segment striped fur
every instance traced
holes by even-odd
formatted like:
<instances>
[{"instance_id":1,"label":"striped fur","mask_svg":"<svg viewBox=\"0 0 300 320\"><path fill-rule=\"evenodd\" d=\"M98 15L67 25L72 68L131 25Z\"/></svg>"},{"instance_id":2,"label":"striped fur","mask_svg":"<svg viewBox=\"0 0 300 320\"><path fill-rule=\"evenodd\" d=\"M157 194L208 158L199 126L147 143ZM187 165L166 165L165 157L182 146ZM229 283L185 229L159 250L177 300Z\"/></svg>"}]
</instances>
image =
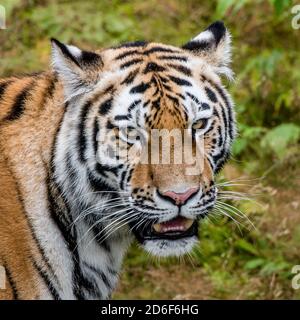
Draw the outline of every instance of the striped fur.
<instances>
[{"instance_id":1,"label":"striped fur","mask_svg":"<svg viewBox=\"0 0 300 320\"><path fill-rule=\"evenodd\" d=\"M214 176L222 167L229 156L231 143L235 135L235 120L231 99L221 83L220 74L232 75L228 67L229 53L229 35L222 24L216 23L181 48L156 43L136 42L91 53L53 40L53 71L33 75L0 80L0 263L6 270L6 290L0 289L0 299L107 299L115 288L123 257L133 237L129 231L130 221L164 221L174 217L174 207L158 198L156 188L167 189L171 186L199 185L201 190L190 205L183 210L183 215L197 217L207 212L214 204L217 191L214 185ZM153 129L185 129L201 116L206 118L204 169L200 175L184 176L185 165L164 165L138 164L128 161L115 163L106 158L100 149L110 145L108 130L116 130L124 124L148 132ZM159 255L182 254L191 249L196 239L164 242L164 254L159 243L149 242L143 244L146 250Z\"/></svg>"}]
</instances>

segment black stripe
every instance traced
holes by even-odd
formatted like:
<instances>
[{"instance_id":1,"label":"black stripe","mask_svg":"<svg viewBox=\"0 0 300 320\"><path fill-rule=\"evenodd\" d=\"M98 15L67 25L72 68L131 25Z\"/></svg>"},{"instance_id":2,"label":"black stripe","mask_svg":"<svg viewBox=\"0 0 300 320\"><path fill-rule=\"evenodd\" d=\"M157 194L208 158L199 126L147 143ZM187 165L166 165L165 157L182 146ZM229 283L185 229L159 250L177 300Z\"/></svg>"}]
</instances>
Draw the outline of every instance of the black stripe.
<instances>
[{"instance_id":1,"label":"black stripe","mask_svg":"<svg viewBox=\"0 0 300 320\"><path fill-rule=\"evenodd\" d=\"M110 248L109 244L106 240L106 237L104 237L103 230L104 227L102 225L98 224L94 225L92 230L94 234L94 237L95 239L98 243L106 252L110 253ZM95 221L94 221L91 223L95 224ZM109 195L112 196L112 193ZM95 218L98 219L98 218L99 217Z\"/></svg>"},{"instance_id":2,"label":"black stripe","mask_svg":"<svg viewBox=\"0 0 300 320\"><path fill-rule=\"evenodd\" d=\"M206 130L205 135L205 136L209 136L208 135L214 128L216 124L216 120L213 120L210 127Z\"/></svg>"},{"instance_id":3,"label":"black stripe","mask_svg":"<svg viewBox=\"0 0 300 320\"><path fill-rule=\"evenodd\" d=\"M61 300L60 296L58 292L55 288L51 281L50 280L48 274L44 271L42 269L33 259L32 257L31 259L33 264L38 273L44 281L48 289L52 296L55 300Z\"/></svg>"},{"instance_id":4,"label":"black stripe","mask_svg":"<svg viewBox=\"0 0 300 320\"><path fill-rule=\"evenodd\" d=\"M149 105L150 101L151 100L147 100L143 105L143 108L147 107Z\"/></svg>"},{"instance_id":5,"label":"black stripe","mask_svg":"<svg viewBox=\"0 0 300 320\"><path fill-rule=\"evenodd\" d=\"M222 89L222 88L216 85L216 89L217 91L220 95L224 101L228 111L228 115L229 119L228 118L229 135L232 140L234 136L233 131L233 117L232 106L230 104L228 99L226 95Z\"/></svg>"},{"instance_id":6,"label":"black stripe","mask_svg":"<svg viewBox=\"0 0 300 320\"><path fill-rule=\"evenodd\" d=\"M103 175L107 177L107 172L111 172L117 176L118 174L118 167L112 167L108 165L100 164L98 161L95 166L95 170L101 175Z\"/></svg>"},{"instance_id":7,"label":"black stripe","mask_svg":"<svg viewBox=\"0 0 300 320\"><path fill-rule=\"evenodd\" d=\"M220 103L221 109L221 111L222 115L225 128L225 129L226 134L229 127L228 119L225 108L222 103L221 105Z\"/></svg>"},{"instance_id":8,"label":"black stripe","mask_svg":"<svg viewBox=\"0 0 300 320\"><path fill-rule=\"evenodd\" d=\"M126 183L127 185L132 176L132 174L134 170L134 168L131 168L129 171L129 172L126 179L127 183Z\"/></svg>"},{"instance_id":9,"label":"black stripe","mask_svg":"<svg viewBox=\"0 0 300 320\"><path fill-rule=\"evenodd\" d=\"M51 38L51 42L52 41L59 47L61 51L65 56L65 57L70 59L73 62L79 67L81 68L80 64L78 62L70 52L64 44L53 38Z\"/></svg>"},{"instance_id":10,"label":"black stripe","mask_svg":"<svg viewBox=\"0 0 300 320\"><path fill-rule=\"evenodd\" d=\"M89 100L83 107L81 111L80 116L78 127L78 142L79 158L81 162L85 162L85 156L86 144L85 127L85 123L88 113L89 110L91 106L91 102Z\"/></svg>"},{"instance_id":11,"label":"black stripe","mask_svg":"<svg viewBox=\"0 0 300 320\"><path fill-rule=\"evenodd\" d=\"M10 83L11 85L12 81L10 80L11 81L6 81L0 84L0 100L1 100L3 95L4 95L6 90Z\"/></svg>"},{"instance_id":12,"label":"black stripe","mask_svg":"<svg viewBox=\"0 0 300 320\"><path fill-rule=\"evenodd\" d=\"M3 266L5 270L5 274L11 288L12 288L13 298L14 300L18 300L19 298L19 293L17 288L16 283L13 278L11 271L8 268L6 263L5 262Z\"/></svg>"},{"instance_id":13,"label":"black stripe","mask_svg":"<svg viewBox=\"0 0 300 320\"><path fill-rule=\"evenodd\" d=\"M92 186L93 191L116 191L112 188L106 183L102 180L98 178L90 171L88 173L88 180L90 184L91 188Z\"/></svg>"},{"instance_id":14,"label":"black stripe","mask_svg":"<svg viewBox=\"0 0 300 320\"><path fill-rule=\"evenodd\" d=\"M62 198L62 194L58 193L62 191L60 189L51 178L49 173L46 180L46 183L48 191L47 195L48 201L48 209L52 218L58 226L67 244L73 243L73 237L68 230L68 226L72 223L71 215L70 214L70 210L66 204L66 199ZM64 202L64 208L58 204L58 200L62 200L60 202Z\"/></svg>"},{"instance_id":15,"label":"black stripe","mask_svg":"<svg viewBox=\"0 0 300 320\"><path fill-rule=\"evenodd\" d=\"M86 51L82 50L84 51L81 51L81 55L79 60L81 64L82 64L86 66L92 66L103 65L103 62L101 56L94 52Z\"/></svg>"},{"instance_id":16,"label":"black stripe","mask_svg":"<svg viewBox=\"0 0 300 320\"><path fill-rule=\"evenodd\" d=\"M142 59L134 59L132 60L131 60L122 64L121 64L120 68L123 69L127 68L131 66L139 63L143 61Z\"/></svg>"},{"instance_id":17,"label":"black stripe","mask_svg":"<svg viewBox=\"0 0 300 320\"><path fill-rule=\"evenodd\" d=\"M128 108L128 112L131 113L131 111L135 109L141 102L140 98L139 100L136 100L132 103L131 104Z\"/></svg>"},{"instance_id":18,"label":"black stripe","mask_svg":"<svg viewBox=\"0 0 300 320\"><path fill-rule=\"evenodd\" d=\"M47 98L51 98L53 95L55 88L57 80L57 78L55 74L54 77L50 80L50 84L49 85L46 89L45 91L45 95Z\"/></svg>"},{"instance_id":19,"label":"black stripe","mask_svg":"<svg viewBox=\"0 0 300 320\"><path fill-rule=\"evenodd\" d=\"M166 78L160 75L159 80L160 78L161 82L165 84L169 82L170 81Z\"/></svg>"},{"instance_id":20,"label":"black stripe","mask_svg":"<svg viewBox=\"0 0 300 320\"><path fill-rule=\"evenodd\" d=\"M163 84L164 89L167 91L172 91L172 89L169 85Z\"/></svg>"},{"instance_id":21,"label":"black stripe","mask_svg":"<svg viewBox=\"0 0 300 320\"><path fill-rule=\"evenodd\" d=\"M127 85L132 83L134 80L139 71L139 68L135 69L135 70L130 72L126 78L120 83L122 84L127 84Z\"/></svg>"},{"instance_id":22,"label":"black stripe","mask_svg":"<svg viewBox=\"0 0 300 320\"><path fill-rule=\"evenodd\" d=\"M119 273L117 271L112 269L113 268L107 267L108 272L112 274L114 276L115 276Z\"/></svg>"},{"instance_id":23,"label":"black stripe","mask_svg":"<svg viewBox=\"0 0 300 320\"><path fill-rule=\"evenodd\" d=\"M179 53L179 51L178 50L174 50L169 48L159 47L161 46L154 46L156 47L152 47L152 48L145 51L144 50L144 54L148 55L149 54L157 52L175 53Z\"/></svg>"},{"instance_id":24,"label":"black stripe","mask_svg":"<svg viewBox=\"0 0 300 320\"><path fill-rule=\"evenodd\" d=\"M111 123L109 119L106 124L106 128L110 130L113 129L118 128L118 127Z\"/></svg>"},{"instance_id":25,"label":"black stripe","mask_svg":"<svg viewBox=\"0 0 300 320\"><path fill-rule=\"evenodd\" d=\"M201 105L200 109L203 110L209 110L210 108L210 106L206 103L202 102L204 103L201 103Z\"/></svg>"},{"instance_id":26,"label":"black stripe","mask_svg":"<svg viewBox=\"0 0 300 320\"><path fill-rule=\"evenodd\" d=\"M130 42L122 44L114 48L117 49L122 48L137 47L143 47L147 45L147 42L145 41L137 41L133 42Z\"/></svg>"},{"instance_id":27,"label":"black stripe","mask_svg":"<svg viewBox=\"0 0 300 320\"><path fill-rule=\"evenodd\" d=\"M215 103L218 102L216 95L210 88L206 87L205 86L205 91L207 96L211 101Z\"/></svg>"},{"instance_id":28,"label":"black stripe","mask_svg":"<svg viewBox=\"0 0 300 320\"><path fill-rule=\"evenodd\" d=\"M124 120L128 120L132 117L129 115L118 115L113 118L117 121Z\"/></svg>"},{"instance_id":29,"label":"black stripe","mask_svg":"<svg viewBox=\"0 0 300 320\"><path fill-rule=\"evenodd\" d=\"M161 92L159 87L157 86L155 90L155 91L152 96L155 97L159 94L161 96L162 96L162 92Z\"/></svg>"},{"instance_id":30,"label":"black stripe","mask_svg":"<svg viewBox=\"0 0 300 320\"><path fill-rule=\"evenodd\" d=\"M218 145L220 148L223 144L222 129L220 125L218 128L219 139L218 144Z\"/></svg>"},{"instance_id":31,"label":"black stripe","mask_svg":"<svg viewBox=\"0 0 300 320\"><path fill-rule=\"evenodd\" d=\"M70 183L70 191L73 192L74 192L77 184L78 178L77 172L74 167L72 163L72 157L70 152L68 152L65 158L66 170ZM60 196L58 193L57 198L61 197ZM69 223L70 225L72 221L69 221ZM64 202L66 202L65 200Z\"/></svg>"},{"instance_id":32,"label":"black stripe","mask_svg":"<svg viewBox=\"0 0 300 320\"><path fill-rule=\"evenodd\" d=\"M109 85L103 92L103 94L112 93L115 91L114 86L115 85Z\"/></svg>"},{"instance_id":33,"label":"black stripe","mask_svg":"<svg viewBox=\"0 0 300 320\"><path fill-rule=\"evenodd\" d=\"M180 93L175 93L177 96L184 100L186 99L185 96Z\"/></svg>"},{"instance_id":34,"label":"black stripe","mask_svg":"<svg viewBox=\"0 0 300 320\"><path fill-rule=\"evenodd\" d=\"M202 81L206 81L210 83L211 85L215 87L215 88L222 98L223 99L228 110L228 115L229 119L228 121L229 131L229 135L232 140L234 138L233 129L234 123L233 118L233 114L232 107L227 96L226 95L223 89L218 85L214 83L210 80L206 78L206 77L202 75L201 78Z\"/></svg>"},{"instance_id":35,"label":"black stripe","mask_svg":"<svg viewBox=\"0 0 300 320\"><path fill-rule=\"evenodd\" d=\"M190 51L201 52L203 50L207 50L211 48L212 46L212 42L205 41L201 40L203 41L191 41L184 45L182 48Z\"/></svg>"},{"instance_id":36,"label":"black stripe","mask_svg":"<svg viewBox=\"0 0 300 320\"><path fill-rule=\"evenodd\" d=\"M200 105L200 102L197 97L192 94L189 92L185 93L198 105Z\"/></svg>"},{"instance_id":37,"label":"black stripe","mask_svg":"<svg viewBox=\"0 0 300 320\"><path fill-rule=\"evenodd\" d=\"M162 99L159 98L153 101L152 102L151 104L152 108L159 109L160 107L160 100Z\"/></svg>"},{"instance_id":38,"label":"black stripe","mask_svg":"<svg viewBox=\"0 0 300 320\"><path fill-rule=\"evenodd\" d=\"M119 55L114 59L116 60L120 60L132 55L139 54L141 53L137 50L130 50L128 51L127 51Z\"/></svg>"},{"instance_id":39,"label":"black stripe","mask_svg":"<svg viewBox=\"0 0 300 320\"><path fill-rule=\"evenodd\" d=\"M109 98L109 99L105 101L100 105L99 109L99 113L102 115L107 115L110 110L112 106L112 98Z\"/></svg>"},{"instance_id":40,"label":"black stripe","mask_svg":"<svg viewBox=\"0 0 300 320\"><path fill-rule=\"evenodd\" d=\"M215 164L216 165L215 172L218 173L222 168L229 157L229 152L220 152L219 154L215 155L212 156Z\"/></svg>"},{"instance_id":41,"label":"black stripe","mask_svg":"<svg viewBox=\"0 0 300 320\"><path fill-rule=\"evenodd\" d=\"M125 179L127 171L127 168L125 168L122 173L121 176L121 185L123 190L125 190L126 182L125 184Z\"/></svg>"},{"instance_id":42,"label":"black stripe","mask_svg":"<svg viewBox=\"0 0 300 320\"><path fill-rule=\"evenodd\" d=\"M184 79L172 76L168 75L170 76L168 76L170 80L180 86L192 86L192 84L188 81Z\"/></svg>"},{"instance_id":43,"label":"black stripe","mask_svg":"<svg viewBox=\"0 0 300 320\"><path fill-rule=\"evenodd\" d=\"M109 282L107 277L106 276L103 271L93 266L88 264L85 262L84 261L84 265L94 272L98 277L100 277L103 282L108 289L111 290L113 289L110 282Z\"/></svg>"},{"instance_id":44,"label":"black stripe","mask_svg":"<svg viewBox=\"0 0 300 320\"><path fill-rule=\"evenodd\" d=\"M34 82L32 82L24 88L16 97L12 107L11 112L3 119L6 121L11 121L16 120L21 117L25 109L25 107L27 100L34 85Z\"/></svg>"},{"instance_id":45,"label":"black stripe","mask_svg":"<svg viewBox=\"0 0 300 320\"><path fill-rule=\"evenodd\" d=\"M142 82L141 84L134 87L130 90L130 93L133 94L139 93L143 93L150 87L150 83L146 83Z\"/></svg>"},{"instance_id":46,"label":"black stripe","mask_svg":"<svg viewBox=\"0 0 300 320\"><path fill-rule=\"evenodd\" d=\"M42 100L39 104L41 108L42 109L45 105L48 99L52 98L53 94L54 93L57 80L56 74L54 74L54 76L49 79L51 80L48 80L48 84L44 91L43 95Z\"/></svg>"},{"instance_id":47,"label":"black stripe","mask_svg":"<svg viewBox=\"0 0 300 320\"><path fill-rule=\"evenodd\" d=\"M188 68L184 66L175 64L167 64L167 66L172 68L182 73L187 76L192 76L192 72L191 69Z\"/></svg>"},{"instance_id":48,"label":"black stripe","mask_svg":"<svg viewBox=\"0 0 300 320\"><path fill-rule=\"evenodd\" d=\"M174 101L172 102L176 105L179 105L179 102L177 98L170 95L171 94L166 94L166 98L167 97L172 101Z\"/></svg>"},{"instance_id":49,"label":"black stripe","mask_svg":"<svg viewBox=\"0 0 300 320\"><path fill-rule=\"evenodd\" d=\"M97 118L95 118L93 128L93 148L95 157L97 155L98 145L98 141L97 137L98 139L99 127L99 123Z\"/></svg>"},{"instance_id":50,"label":"black stripe","mask_svg":"<svg viewBox=\"0 0 300 320\"><path fill-rule=\"evenodd\" d=\"M157 57L158 59L163 60L176 60L186 62L188 61L187 57L181 56L180 56L165 55Z\"/></svg>"},{"instance_id":51,"label":"black stripe","mask_svg":"<svg viewBox=\"0 0 300 320\"><path fill-rule=\"evenodd\" d=\"M65 222L62 218L63 214L60 207L58 205L55 198L52 193L50 185L50 180L48 177L48 206L50 213L50 215L54 222L57 226L60 231L63 238L69 250L72 254L73 268L73 281L74 285L73 292L77 299L84 299L84 297L81 288L81 284L83 276L82 275L80 265L80 261L78 252L77 247L77 235L74 227L72 234Z\"/></svg>"},{"instance_id":52,"label":"black stripe","mask_svg":"<svg viewBox=\"0 0 300 320\"><path fill-rule=\"evenodd\" d=\"M214 170L215 166L212 162L212 161L209 156L207 156L207 160L209 163L212 170Z\"/></svg>"},{"instance_id":53,"label":"black stripe","mask_svg":"<svg viewBox=\"0 0 300 320\"><path fill-rule=\"evenodd\" d=\"M145 74L149 73L150 72L162 72L166 70L164 67L157 64L153 62L149 62L143 72Z\"/></svg>"}]
</instances>

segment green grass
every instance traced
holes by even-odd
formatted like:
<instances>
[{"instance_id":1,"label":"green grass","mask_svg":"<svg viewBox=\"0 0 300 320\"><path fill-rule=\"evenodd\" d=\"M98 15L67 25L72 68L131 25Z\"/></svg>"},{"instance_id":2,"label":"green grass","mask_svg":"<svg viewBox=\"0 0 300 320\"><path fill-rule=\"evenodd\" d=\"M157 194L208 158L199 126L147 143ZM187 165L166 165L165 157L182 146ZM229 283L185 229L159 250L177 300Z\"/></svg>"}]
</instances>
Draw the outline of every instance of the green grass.
<instances>
[{"instance_id":1,"label":"green grass","mask_svg":"<svg viewBox=\"0 0 300 320\"><path fill-rule=\"evenodd\" d=\"M201 298L244 298L253 299L300 298L300 291L291 289L291 266L300 263L300 226L299 181L296 177L300 175L299 168L300 109L300 44L299 39L300 31L291 29L291 0L241 1L228 0L210 1L151 0L145 1L97 0L85 1L7 0L1 2L7 10L7 30L0 30L1 55L0 72L1 76L42 70L49 68L50 38L54 37L62 41L75 44L86 49L96 49L127 41L142 39L181 45L200 32L215 19L223 19L233 36L233 69L236 75L235 83L226 83L235 101L239 128L239 136L233 148L233 159L230 167L234 174L226 173L219 178L232 179L243 175L265 178L251 182L255 186L249 191L245 186L247 192L258 191L261 206L248 202L234 204L252 220L258 230L247 230L247 224L239 228L228 218L211 216L211 221L204 222L200 230L200 243L193 254L192 263L187 256L181 263L174 259L157 261L149 257L135 245L126 258L120 289L115 293L115 298L172 298L183 293L188 297ZM199 281L199 291L193 289Z\"/></svg>"}]
</instances>

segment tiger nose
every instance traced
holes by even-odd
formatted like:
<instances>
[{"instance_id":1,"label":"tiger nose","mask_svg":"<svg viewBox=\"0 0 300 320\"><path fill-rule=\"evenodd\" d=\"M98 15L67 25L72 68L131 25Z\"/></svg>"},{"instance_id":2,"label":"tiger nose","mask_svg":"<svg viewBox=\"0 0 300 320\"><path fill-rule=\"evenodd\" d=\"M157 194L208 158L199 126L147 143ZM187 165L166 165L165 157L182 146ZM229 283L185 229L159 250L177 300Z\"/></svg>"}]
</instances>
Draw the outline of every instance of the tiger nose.
<instances>
[{"instance_id":1,"label":"tiger nose","mask_svg":"<svg viewBox=\"0 0 300 320\"><path fill-rule=\"evenodd\" d=\"M161 194L163 197L167 198L173 202L177 205L182 205L186 203L188 199L192 197L199 189L199 187L194 187L192 188L191 188L182 193L178 193L173 191L167 191Z\"/></svg>"}]
</instances>

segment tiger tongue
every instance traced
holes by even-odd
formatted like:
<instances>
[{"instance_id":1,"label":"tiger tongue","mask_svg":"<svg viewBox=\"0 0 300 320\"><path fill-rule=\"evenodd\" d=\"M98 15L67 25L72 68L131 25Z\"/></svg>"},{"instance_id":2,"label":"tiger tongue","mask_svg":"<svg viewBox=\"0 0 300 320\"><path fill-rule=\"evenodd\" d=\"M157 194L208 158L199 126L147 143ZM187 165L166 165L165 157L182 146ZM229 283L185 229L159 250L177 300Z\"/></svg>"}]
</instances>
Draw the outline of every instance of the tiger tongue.
<instances>
[{"instance_id":1,"label":"tiger tongue","mask_svg":"<svg viewBox=\"0 0 300 320\"><path fill-rule=\"evenodd\" d=\"M176 232L183 232L187 230L192 226L193 222L193 220L184 218L183 217L179 217L172 220L165 222L154 224L153 227L154 230L159 233Z\"/></svg>"}]
</instances>

